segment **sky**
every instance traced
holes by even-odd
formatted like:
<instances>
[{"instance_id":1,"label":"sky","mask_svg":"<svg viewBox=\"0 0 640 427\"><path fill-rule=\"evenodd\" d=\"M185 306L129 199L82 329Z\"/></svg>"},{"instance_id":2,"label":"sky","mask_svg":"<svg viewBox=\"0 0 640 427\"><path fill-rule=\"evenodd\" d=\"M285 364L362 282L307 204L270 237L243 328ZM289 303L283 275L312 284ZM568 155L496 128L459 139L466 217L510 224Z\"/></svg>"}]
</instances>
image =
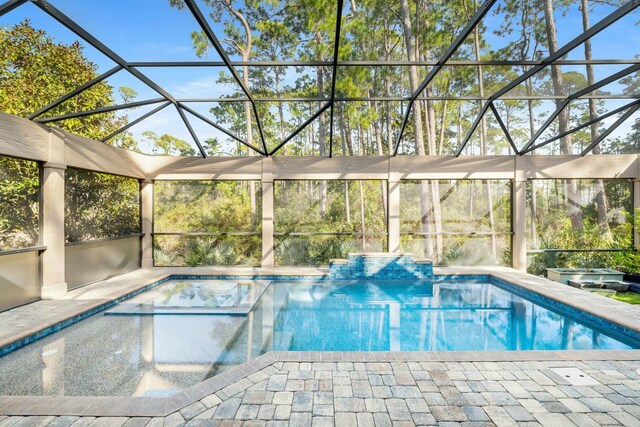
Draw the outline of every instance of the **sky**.
<instances>
[{"instance_id":1,"label":"sky","mask_svg":"<svg viewBox=\"0 0 640 427\"><path fill-rule=\"evenodd\" d=\"M107 46L127 61L220 61L219 56L211 49L207 58L198 58L193 48L190 34L200 29L189 11L171 8L166 0L49 0L49 2L94 35ZM141 68L143 72L177 98L215 98L237 92L239 88L234 85L216 85L215 80L221 71L230 74L223 67ZM636 10L592 39L594 59L631 59L640 54L640 11ZM28 3L0 18L0 26L12 25L28 17L35 27L44 29L58 42L71 43L77 40L77 36L52 19L31 3ZM174 108L169 107L130 129L138 138L143 131L150 130L158 134L169 133L188 141L192 140ZM565 13L557 11L556 16L559 42L561 46L582 32L581 16L576 6ZM107 79L113 87L128 86L138 91L137 100L157 98L158 94L124 70ZM506 46L513 36L499 37L493 34L503 20L503 15L490 12L482 21L487 30L485 35L492 46ZM98 65L99 74L115 66L113 62L84 42L85 56ZM221 134L194 117L189 117L201 140ZM614 7L602 5L590 12L592 25L611 12ZM596 66L596 79L600 79L625 67L619 66ZM153 109L155 105L135 110L129 114L130 121ZM581 45L569 54L567 59L584 59L584 51ZM611 136L627 134L633 121L630 120ZM224 38L222 26L209 20L219 39ZM299 75L291 68L285 83L292 84ZM620 85L612 84L605 89L619 94ZM583 71L584 67L563 67L563 71L577 70ZM199 104L196 109L203 112L212 105ZM209 8L199 0L200 8L206 12ZM611 102L611 108L617 107L620 102ZM493 10L497 10L502 1L498 1ZM350 6L346 1L344 16ZM613 117L607 121L612 122L617 118ZM241 58L231 56L235 61Z\"/></svg>"}]
</instances>

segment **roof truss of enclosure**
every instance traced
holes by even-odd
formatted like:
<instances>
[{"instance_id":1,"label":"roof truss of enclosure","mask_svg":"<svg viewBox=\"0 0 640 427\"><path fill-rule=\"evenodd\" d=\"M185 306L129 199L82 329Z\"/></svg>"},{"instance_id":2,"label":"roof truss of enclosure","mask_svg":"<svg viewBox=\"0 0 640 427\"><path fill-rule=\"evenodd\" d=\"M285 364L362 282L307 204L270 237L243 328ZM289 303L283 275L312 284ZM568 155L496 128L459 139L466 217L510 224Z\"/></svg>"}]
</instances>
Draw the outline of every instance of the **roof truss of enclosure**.
<instances>
[{"instance_id":1,"label":"roof truss of enclosure","mask_svg":"<svg viewBox=\"0 0 640 427\"><path fill-rule=\"evenodd\" d=\"M84 5L63 0L10 0L0 5L0 17L16 13L28 6L44 13L115 65L68 93L28 114L29 120L54 126L67 120L143 108L148 110L99 139L106 142L138 125L152 120L162 111L173 109L195 144L200 155L207 157L201 128L214 129L225 138L261 156L287 154L283 149L321 119L328 124L325 149L320 149L317 154L331 157L336 155L336 138L346 139L344 119L338 112L348 106L373 108L399 106L396 119L391 123L388 112L384 126L386 146L376 151L363 149L360 154L420 154L421 150L408 148L419 135L413 121L417 105L421 103L430 109L428 103L464 102L474 106L465 111L468 124L458 124L449 155L478 154L468 149L478 131L492 121L497 136L506 142L502 151L491 154L541 154L554 143L593 125L600 124L601 128L571 154L586 155L634 119L640 107L640 93L626 92L614 95L605 90L623 79L640 75L639 43L633 44L640 36L637 25L640 2L636 0L610 5L595 14L594 23L583 31L564 34L556 48L542 47L529 55L483 55L478 36L481 26L488 39L497 32L507 3L496 0L488 0L476 6L463 21L450 23L450 43L429 50L433 58L414 61L404 59L370 60L380 52L374 51L366 58L356 57L347 46L356 39L354 26L349 25L357 14L376 14L366 6L338 0L326 6L334 13L318 26L328 30L324 41L333 46L332 51L304 58L299 55L289 55L286 60L268 59L240 60L229 54L229 31L211 17L210 2L193 0L176 2L175 12L194 20L192 36L199 34L220 60L142 61L122 56L69 13L70 8L82 9ZM179 96L152 77L153 71L177 67L192 69L217 67L226 73L226 80L236 88L235 93L212 97ZM123 71L135 80L155 92L157 96L87 110L80 107L64 114L52 115L52 111L98 84ZM299 78L309 69L327 73L329 86L311 94L302 91L286 94L262 88L245 78L244 74L259 69L301 70ZM616 29L621 22L635 22L635 34L626 34L637 51L625 52L626 59L575 58L572 54L602 33ZM387 89L382 95L372 88L363 92L346 88L341 79L349 69L410 74L408 89L394 94ZM577 67L591 67L591 78L583 84L532 92L530 82L544 74L549 82L555 73L573 70ZM245 117L255 125L255 135L231 127L217 116L202 110L198 105L233 105L250 106ZM280 130L274 134L266 129L268 125L263 108L286 105L305 105L306 116L295 121L280 113ZM514 129L508 103L515 101L528 102L530 118L536 103L540 123L534 124L532 117L530 127L525 133ZM483 68L488 77L470 77L474 89L459 94L454 90L441 93L433 89L436 80L448 73L448 84L454 87L462 72L481 74ZM577 102L600 102L597 116L587 114L572 120L568 129L556 126L559 117ZM511 71L495 81L491 82L491 71L502 68ZM475 56L460 53L464 46L470 46L476 45ZM260 3L245 2L242 6L247 14ZM403 36L394 41L402 45L408 36L405 27ZM593 67L604 70L593 77ZM286 19L274 18L274 22L287 23ZM116 3L112 7L125 7L125 2ZM285 131L283 121L291 121ZM446 154L441 150L426 154ZM288 7L295 2L282 2ZM621 52L611 49L614 56ZM261 39L258 31L253 37ZM526 84L529 91L521 91Z\"/></svg>"}]
</instances>

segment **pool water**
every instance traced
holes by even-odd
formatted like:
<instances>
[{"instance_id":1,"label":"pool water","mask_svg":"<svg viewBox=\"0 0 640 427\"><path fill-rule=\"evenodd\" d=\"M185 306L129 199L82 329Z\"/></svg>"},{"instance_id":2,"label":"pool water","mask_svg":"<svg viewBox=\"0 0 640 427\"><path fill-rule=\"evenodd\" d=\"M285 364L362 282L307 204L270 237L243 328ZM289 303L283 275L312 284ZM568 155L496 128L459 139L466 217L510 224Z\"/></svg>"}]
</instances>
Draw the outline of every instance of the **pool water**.
<instances>
[{"instance_id":1,"label":"pool water","mask_svg":"<svg viewBox=\"0 0 640 427\"><path fill-rule=\"evenodd\" d=\"M614 337L605 331L534 303L487 281L440 280L419 282L391 281L305 281L273 282L268 286L257 283L255 290L233 288L228 282L221 283L217 291L211 282L170 281L121 304L130 308L138 304L150 304L159 295L164 295L165 307L179 307L176 313L125 310L127 315L108 315L100 313L0 358L0 395L69 395L168 396L266 352L274 350L337 351L397 351L619 349L638 348L638 343L629 338ZM249 304L247 295L257 291L264 293L249 311L232 313L216 312L203 313L203 297L216 307L234 308L229 298L238 305Z\"/></svg>"},{"instance_id":2,"label":"pool water","mask_svg":"<svg viewBox=\"0 0 640 427\"><path fill-rule=\"evenodd\" d=\"M354 283L312 284L301 283L276 290L276 298L288 297L289 302L275 326L275 350L332 351L448 351L603 349L623 349L634 348L630 343L624 343L566 316L542 307L497 286L486 282L363 282Z\"/></svg>"}]
</instances>

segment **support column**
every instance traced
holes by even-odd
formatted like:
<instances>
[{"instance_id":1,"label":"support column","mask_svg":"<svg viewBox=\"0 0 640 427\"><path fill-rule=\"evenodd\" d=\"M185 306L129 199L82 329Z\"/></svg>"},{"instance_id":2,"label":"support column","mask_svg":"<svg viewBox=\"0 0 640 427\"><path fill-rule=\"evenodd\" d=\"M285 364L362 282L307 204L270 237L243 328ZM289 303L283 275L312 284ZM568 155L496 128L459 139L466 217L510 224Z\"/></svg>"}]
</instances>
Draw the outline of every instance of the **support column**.
<instances>
[{"instance_id":1,"label":"support column","mask_svg":"<svg viewBox=\"0 0 640 427\"><path fill-rule=\"evenodd\" d=\"M152 236L153 228L153 182L150 180L145 180L141 182L140 192L141 231L143 234L141 241L141 268L149 268L153 267L153 240Z\"/></svg>"},{"instance_id":2,"label":"support column","mask_svg":"<svg viewBox=\"0 0 640 427\"><path fill-rule=\"evenodd\" d=\"M388 233L388 251L392 253L399 252L401 251L400 244L400 174L396 172L390 172L388 182L388 221L387 225Z\"/></svg>"},{"instance_id":3,"label":"support column","mask_svg":"<svg viewBox=\"0 0 640 427\"><path fill-rule=\"evenodd\" d=\"M526 189L527 183L525 167L527 162L523 157L517 156L515 160L515 170L514 179L512 182L512 197L511 202L512 220L512 267L519 270L526 272L527 266L527 260L526 251L527 247L526 236Z\"/></svg>"},{"instance_id":4,"label":"support column","mask_svg":"<svg viewBox=\"0 0 640 427\"><path fill-rule=\"evenodd\" d=\"M65 277L65 230L64 226L65 212L65 165L57 163L48 162L43 165L41 180L40 195L40 236L41 244L47 248L40 257L42 277L41 299L52 299L65 295L67 291L67 285Z\"/></svg>"},{"instance_id":5,"label":"support column","mask_svg":"<svg viewBox=\"0 0 640 427\"><path fill-rule=\"evenodd\" d=\"M274 251L274 187L272 171L272 157L265 157L262 161L263 169L262 174L262 256L261 267L274 267L275 262Z\"/></svg>"},{"instance_id":6,"label":"support column","mask_svg":"<svg viewBox=\"0 0 640 427\"><path fill-rule=\"evenodd\" d=\"M640 224L640 218L635 217L640 213L640 179L636 178L633 182L633 209L632 216L634 225L633 230L634 246L636 250L640 250L640 228L636 225Z\"/></svg>"}]
</instances>

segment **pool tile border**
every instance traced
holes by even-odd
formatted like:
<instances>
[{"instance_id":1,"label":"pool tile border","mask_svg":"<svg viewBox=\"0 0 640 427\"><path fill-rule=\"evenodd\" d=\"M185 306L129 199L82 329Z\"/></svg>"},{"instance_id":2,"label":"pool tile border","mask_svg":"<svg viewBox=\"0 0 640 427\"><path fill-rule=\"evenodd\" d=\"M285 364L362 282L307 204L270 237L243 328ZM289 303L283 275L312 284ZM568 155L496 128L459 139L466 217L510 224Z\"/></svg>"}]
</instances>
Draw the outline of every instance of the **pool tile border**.
<instances>
[{"instance_id":1,"label":"pool tile border","mask_svg":"<svg viewBox=\"0 0 640 427\"><path fill-rule=\"evenodd\" d=\"M595 350L583 351L567 350L565 351L498 351L476 352L470 351L448 352L295 352L275 351L264 354L244 364L234 367L223 373L188 388L171 397L160 398L146 397L97 397L75 396L56 397L52 396L0 396L0 415L13 416L85 416L108 417L165 417L212 394L219 392L228 386L277 362L304 362L330 364L341 362L375 363L384 362L494 362L575 361L640 361L640 350ZM338 369L335 365L329 369Z\"/></svg>"},{"instance_id":2,"label":"pool tile border","mask_svg":"<svg viewBox=\"0 0 640 427\"><path fill-rule=\"evenodd\" d=\"M618 333L631 338L640 333L640 307L614 300L600 295L596 295L567 285L562 285L545 278L531 275L514 270L498 271L489 273L493 282L499 285L506 284L512 290L525 296L548 303L553 309L574 312L573 317L583 321L614 327Z\"/></svg>"},{"instance_id":3,"label":"pool tile border","mask_svg":"<svg viewBox=\"0 0 640 427\"><path fill-rule=\"evenodd\" d=\"M625 340L633 342L640 349L640 339L638 336L638 331L612 321L584 310L580 309L526 288L510 281L491 276L488 279L495 285L517 295L533 301L540 306L550 308L554 311L559 312L567 317L572 318L588 326L602 330L606 330L608 335L615 339Z\"/></svg>"}]
</instances>

